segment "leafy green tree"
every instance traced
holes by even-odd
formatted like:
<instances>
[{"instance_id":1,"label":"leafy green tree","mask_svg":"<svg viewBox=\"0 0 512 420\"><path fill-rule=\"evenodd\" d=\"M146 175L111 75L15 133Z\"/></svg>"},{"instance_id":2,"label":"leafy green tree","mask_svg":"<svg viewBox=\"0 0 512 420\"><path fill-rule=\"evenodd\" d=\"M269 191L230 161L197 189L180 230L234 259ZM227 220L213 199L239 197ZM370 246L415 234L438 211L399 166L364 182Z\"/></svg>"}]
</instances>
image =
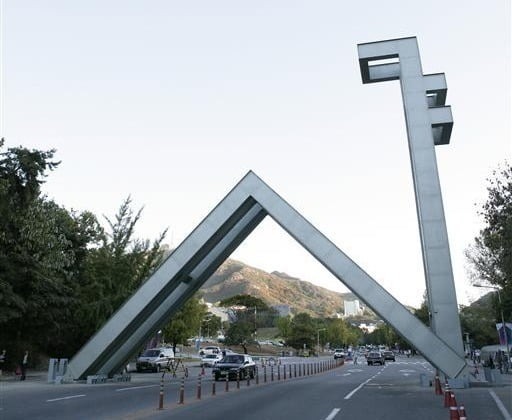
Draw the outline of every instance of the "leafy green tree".
<instances>
[{"instance_id":1,"label":"leafy green tree","mask_svg":"<svg viewBox=\"0 0 512 420\"><path fill-rule=\"evenodd\" d=\"M222 326L222 322L220 317L216 315L209 313L207 313L203 319L202 321L201 328L203 332L203 336L206 331L206 336L211 338L212 334L216 335L219 330L221 330Z\"/></svg>"},{"instance_id":2,"label":"leafy green tree","mask_svg":"<svg viewBox=\"0 0 512 420\"><path fill-rule=\"evenodd\" d=\"M103 231L99 239L100 245L89 250L81 274L80 300L81 304L77 310L79 321L76 325L82 333L81 343L103 325L106 321L149 276L160 264L162 260L163 252L161 245L166 234L166 230L152 243L148 240L142 240L134 237L135 227L141 216L142 208L135 214L131 208L131 199L129 196L121 205L113 221L105 217L109 228L108 232Z\"/></svg>"},{"instance_id":3,"label":"leafy green tree","mask_svg":"<svg viewBox=\"0 0 512 420\"><path fill-rule=\"evenodd\" d=\"M344 320L340 319L331 319L328 320L326 336L327 339L330 344L331 348L344 347L350 345L356 345L362 335L362 331L358 328L353 327L348 323Z\"/></svg>"},{"instance_id":4,"label":"leafy green tree","mask_svg":"<svg viewBox=\"0 0 512 420\"><path fill-rule=\"evenodd\" d=\"M487 294L471 305L462 307L460 311L460 318L462 331L468 334L474 348L480 348L485 345L493 343L498 343L498 337L495 325L496 321L491 294Z\"/></svg>"},{"instance_id":5,"label":"leafy green tree","mask_svg":"<svg viewBox=\"0 0 512 420\"><path fill-rule=\"evenodd\" d=\"M255 308L260 311L265 311L270 309L268 305L262 300L256 297L249 295L236 295L229 298L222 300L218 305L223 307L240 306L244 306L247 308Z\"/></svg>"},{"instance_id":6,"label":"leafy green tree","mask_svg":"<svg viewBox=\"0 0 512 420\"><path fill-rule=\"evenodd\" d=\"M415 309L414 311L414 315L427 326L430 326L430 311L428 305L426 291L423 296L423 299L420 308Z\"/></svg>"},{"instance_id":7,"label":"leafy green tree","mask_svg":"<svg viewBox=\"0 0 512 420\"><path fill-rule=\"evenodd\" d=\"M252 326L252 334L255 334L258 328L273 327L279 315L278 311L270 307L262 300L250 295L238 295L222 300L219 305L223 307L234 307L239 306L243 308L239 309L233 309L236 320L230 324L241 322ZM240 330L245 331L245 325L242 329Z\"/></svg>"},{"instance_id":8,"label":"leafy green tree","mask_svg":"<svg viewBox=\"0 0 512 420\"><path fill-rule=\"evenodd\" d=\"M303 349L305 344L307 349L312 349L315 347L316 339L316 332L317 332L314 320L308 313L299 313L292 319L290 333L286 340L286 344L298 350Z\"/></svg>"},{"instance_id":9,"label":"leafy green tree","mask_svg":"<svg viewBox=\"0 0 512 420\"><path fill-rule=\"evenodd\" d=\"M226 345L236 345L245 344L253 341L253 337L254 327L252 323L245 321L238 321L230 324L226 334L225 341Z\"/></svg>"},{"instance_id":10,"label":"leafy green tree","mask_svg":"<svg viewBox=\"0 0 512 420\"><path fill-rule=\"evenodd\" d=\"M20 352L25 346L34 351L50 352L69 340L68 333L74 306L77 302L77 277L89 245L95 235L94 217L88 213L77 214L69 212L41 194L40 188L47 172L56 168L59 163L52 160L55 150L41 151L17 147L0 153L0 291L0 340L10 348L10 353ZM0 142L0 150L4 144L3 138Z\"/></svg>"},{"instance_id":11,"label":"leafy green tree","mask_svg":"<svg viewBox=\"0 0 512 420\"><path fill-rule=\"evenodd\" d=\"M502 309L506 321L512 320L512 167L506 162L503 169L494 171L492 178L488 180L488 197L479 214L483 217L485 225L476 238L474 243L465 253L472 269L472 279L473 283L487 284L500 289L502 308L500 308L497 298L494 305L495 309L495 318L500 319L500 310Z\"/></svg>"},{"instance_id":12,"label":"leafy green tree","mask_svg":"<svg viewBox=\"0 0 512 420\"><path fill-rule=\"evenodd\" d=\"M192 298L188 299L180 309L174 314L169 322L162 330L164 340L173 346L173 350L176 351L176 346L180 344L185 344L189 338L197 334L205 317L207 312L207 308L205 304L201 302L197 296L193 296Z\"/></svg>"},{"instance_id":13,"label":"leafy green tree","mask_svg":"<svg viewBox=\"0 0 512 420\"><path fill-rule=\"evenodd\" d=\"M291 316L288 316L284 317L279 317L277 318L275 323L281 337L287 340L290 335L291 331L292 320Z\"/></svg>"}]
</instances>

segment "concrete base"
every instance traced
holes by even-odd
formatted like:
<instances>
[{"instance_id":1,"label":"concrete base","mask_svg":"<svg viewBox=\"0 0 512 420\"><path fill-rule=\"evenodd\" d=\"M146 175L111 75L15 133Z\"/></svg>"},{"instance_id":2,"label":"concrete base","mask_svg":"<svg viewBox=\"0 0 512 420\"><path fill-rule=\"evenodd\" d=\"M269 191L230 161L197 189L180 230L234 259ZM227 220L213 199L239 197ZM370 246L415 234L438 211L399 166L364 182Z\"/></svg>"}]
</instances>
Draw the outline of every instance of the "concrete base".
<instances>
[{"instance_id":1,"label":"concrete base","mask_svg":"<svg viewBox=\"0 0 512 420\"><path fill-rule=\"evenodd\" d=\"M449 385L451 389L458 389L469 388L469 381L467 377L461 377L457 378L452 378L448 379L448 385Z\"/></svg>"}]
</instances>

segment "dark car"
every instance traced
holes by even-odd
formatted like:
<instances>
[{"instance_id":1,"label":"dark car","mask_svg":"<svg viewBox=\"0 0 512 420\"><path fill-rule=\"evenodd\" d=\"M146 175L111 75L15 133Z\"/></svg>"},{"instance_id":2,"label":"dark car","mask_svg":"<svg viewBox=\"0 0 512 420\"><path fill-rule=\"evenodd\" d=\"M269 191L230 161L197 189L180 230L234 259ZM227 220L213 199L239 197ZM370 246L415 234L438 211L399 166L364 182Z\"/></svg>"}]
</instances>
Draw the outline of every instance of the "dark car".
<instances>
[{"instance_id":1,"label":"dark car","mask_svg":"<svg viewBox=\"0 0 512 420\"><path fill-rule=\"evenodd\" d=\"M228 354L221 359L221 360L217 362L212 372L216 381L222 378L234 379L238 378L243 379L247 377L254 378L256 373L256 365L251 356L240 354Z\"/></svg>"},{"instance_id":2,"label":"dark car","mask_svg":"<svg viewBox=\"0 0 512 420\"><path fill-rule=\"evenodd\" d=\"M366 357L368 366L369 365L373 365L377 364L381 365L385 365L385 359L381 351L370 351Z\"/></svg>"},{"instance_id":3,"label":"dark car","mask_svg":"<svg viewBox=\"0 0 512 420\"><path fill-rule=\"evenodd\" d=\"M391 351L387 350L382 352L383 355L385 360L389 360L395 362L395 355L393 351Z\"/></svg>"}]
</instances>

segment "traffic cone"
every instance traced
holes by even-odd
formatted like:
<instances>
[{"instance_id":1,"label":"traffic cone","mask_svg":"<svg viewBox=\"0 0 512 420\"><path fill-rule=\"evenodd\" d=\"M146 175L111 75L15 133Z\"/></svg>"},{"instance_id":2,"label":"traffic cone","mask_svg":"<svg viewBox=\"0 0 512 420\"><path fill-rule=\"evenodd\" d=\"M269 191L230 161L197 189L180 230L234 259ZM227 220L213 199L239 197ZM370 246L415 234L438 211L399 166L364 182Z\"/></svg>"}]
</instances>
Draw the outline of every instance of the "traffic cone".
<instances>
[{"instance_id":1,"label":"traffic cone","mask_svg":"<svg viewBox=\"0 0 512 420\"><path fill-rule=\"evenodd\" d=\"M460 405L459 410L459 419L462 420L467 420L467 418L464 405Z\"/></svg>"},{"instance_id":2,"label":"traffic cone","mask_svg":"<svg viewBox=\"0 0 512 420\"><path fill-rule=\"evenodd\" d=\"M454 406L457 407L457 411L458 409L458 407L455 396L453 392L450 392L450 401L449 405L450 407Z\"/></svg>"},{"instance_id":3,"label":"traffic cone","mask_svg":"<svg viewBox=\"0 0 512 420\"><path fill-rule=\"evenodd\" d=\"M439 376L436 375L435 378L435 394L438 395L442 395L443 393L441 387L440 379Z\"/></svg>"},{"instance_id":4,"label":"traffic cone","mask_svg":"<svg viewBox=\"0 0 512 420\"><path fill-rule=\"evenodd\" d=\"M448 384L445 385L444 396L444 407L446 408L450 406L450 388Z\"/></svg>"},{"instance_id":5,"label":"traffic cone","mask_svg":"<svg viewBox=\"0 0 512 420\"><path fill-rule=\"evenodd\" d=\"M451 406L450 409L450 420L460 420L458 408L457 406Z\"/></svg>"}]
</instances>

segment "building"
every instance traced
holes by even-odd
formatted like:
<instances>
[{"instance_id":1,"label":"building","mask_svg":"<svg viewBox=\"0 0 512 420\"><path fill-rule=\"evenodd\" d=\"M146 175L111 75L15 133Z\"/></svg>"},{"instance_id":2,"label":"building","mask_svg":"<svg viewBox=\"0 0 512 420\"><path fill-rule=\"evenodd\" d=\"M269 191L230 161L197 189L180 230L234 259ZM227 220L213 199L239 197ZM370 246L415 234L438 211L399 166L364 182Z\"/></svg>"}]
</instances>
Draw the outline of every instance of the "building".
<instances>
[{"instance_id":1,"label":"building","mask_svg":"<svg viewBox=\"0 0 512 420\"><path fill-rule=\"evenodd\" d=\"M363 313L363 309L361 305L360 304L359 300L355 300L351 301L344 301L344 315L345 317L349 316L353 316L360 315Z\"/></svg>"}]
</instances>

